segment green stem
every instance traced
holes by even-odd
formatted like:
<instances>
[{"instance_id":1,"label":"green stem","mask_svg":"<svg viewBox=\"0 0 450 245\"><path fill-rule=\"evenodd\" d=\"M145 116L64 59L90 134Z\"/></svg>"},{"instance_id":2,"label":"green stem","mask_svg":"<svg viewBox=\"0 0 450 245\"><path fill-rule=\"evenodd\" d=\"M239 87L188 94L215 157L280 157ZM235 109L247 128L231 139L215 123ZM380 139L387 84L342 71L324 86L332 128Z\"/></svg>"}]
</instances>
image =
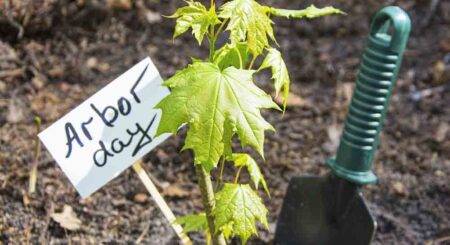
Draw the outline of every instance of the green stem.
<instances>
[{"instance_id":1,"label":"green stem","mask_svg":"<svg viewBox=\"0 0 450 245\"><path fill-rule=\"evenodd\" d=\"M243 63L242 56L238 48L236 46L235 48L239 58L240 65L240 69L243 69Z\"/></svg>"},{"instance_id":2,"label":"green stem","mask_svg":"<svg viewBox=\"0 0 450 245\"><path fill-rule=\"evenodd\" d=\"M258 56L253 55L252 59L249 65L248 70L251 70L257 57Z\"/></svg>"},{"instance_id":3,"label":"green stem","mask_svg":"<svg viewBox=\"0 0 450 245\"><path fill-rule=\"evenodd\" d=\"M241 166L238 171L235 178L234 183L235 184L237 184L240 176L241 171L243 167L244 166Z\"/></svg>"},{"instance_id":4,"label":"green stem","mask_svg":"<svg viewBox=\"0 0 450 245\"><path fill-rule=\"evenodd\" d=\"M223 20L216 33L215 34L214 38L217 39L219 34L220 34L223 28L228 20L229 19L224 19L226 20Z\"/></svg>"},{"instance_id":5,"label":"green stem","mask_svg":"<svg viewBox=\"0 0 450 245\"><path fill-rule=\"evenodd\" d=\"M223 20L217 31L216 32L214 26L211 26L209 36L210 48L209 61L212 62L214 61L215 48L215 44L218 37L218 36L222 30L225 25L225 24L227 21L228 20Z\"/></svg>"},{"instance_id":6,"label":"green stem","mask_svg":"<svg viewBox=\"0 0 450 245\"><path fill-rule=\"evenodd\" d=\"M217 192L221 185L223 180L223 175L225 162L225 158L226 157L222 156L220 164L220 170L218 180L215 187L215 192Z\"/></svg>"},{"instance_id":7,"label":"green stem","mask_svg":"<svg viewBox=\"0 0 450 245\"><path fill-rule=\"evenodd\" d=\"M214 193L209 173L205 170L201 164L195 164L196 173L198 177L198 184L200 189L202 200L204 206L209 228L211 232L212 238L212 245L226 245L225 239L223 233L219 231L216 232L214 218L213 214L213 210L215 206L215 202Z\"/></svg>"}]
</instances>

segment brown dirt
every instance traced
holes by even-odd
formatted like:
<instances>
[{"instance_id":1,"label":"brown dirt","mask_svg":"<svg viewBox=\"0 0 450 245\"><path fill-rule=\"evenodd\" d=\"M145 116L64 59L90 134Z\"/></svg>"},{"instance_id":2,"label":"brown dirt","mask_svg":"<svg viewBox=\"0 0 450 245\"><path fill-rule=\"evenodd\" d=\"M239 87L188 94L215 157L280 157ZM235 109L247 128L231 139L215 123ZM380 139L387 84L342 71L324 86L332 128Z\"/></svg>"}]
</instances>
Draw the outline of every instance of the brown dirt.
<instances>
[{"instance_id":1,"label":"brown dirt","mask_svg":"<svg viewBox=\"0 0 450 245\"><path fill-rule=\"evenodd\" d=\"M149 54L165 79L186 65L190 56L205 57L206 50L197 48L196 42L186 34L172 42L173 21L159 18L173 12L183 1L139 0L130 7L87 1L33 1L33 6L19 6L21 1L7 1L13 5L0 5L0 244L42 243L61 244L133 243L143 234L143 244L177 244L174 234L134 173L129 169L89 198L81 200L62 172L44 149L40 158L36 194L27 195L29 169L32 161L36 133L32 116L39 115L46 127L142 58ZM279 112L264 112L265 117L277 128L277 133L268 133L266 141L266 161L263 167L273 198L264 200L269 208L270 232L260 231L260 238L252 238L251 244L270 243L289 178L296 175L328 173L324 160L335 153L337 135L344 121L348 101L371 16L378 9L386 5L400 5L412 16L413 30L391 105L374 167L379 180L377 184L365 188L366 197L379 223L374 244L424 244L450 236L450 125L449 67L444 58L450 51L450 1L440 1L434 12L430 12L430 1L355 1L338 0L331 3L349 14L303 21L276 20L277 37L293 79L292 92L299 97L282 118ZM146 168L163 187L172 186L189 192L190 196L174 196L166 191L166 199L177 215L194 213L202 209L190 152L178 153L183 144L184 134L171 138L145 157ZM62 211L65 204L70 205L83 223L78 231L66 231L50 218L50 213ZM311 1L286 1L272 1L277 7L300 8L308 6ZM258 84L270 91L269 74L263 73L257 77ZM196 243L205 242L201 234L191 234ZM313 2L320 7L331 1L321 0ZM20 24L24 27L22 38L18 37Z\"/></svg>"}]
</instances>

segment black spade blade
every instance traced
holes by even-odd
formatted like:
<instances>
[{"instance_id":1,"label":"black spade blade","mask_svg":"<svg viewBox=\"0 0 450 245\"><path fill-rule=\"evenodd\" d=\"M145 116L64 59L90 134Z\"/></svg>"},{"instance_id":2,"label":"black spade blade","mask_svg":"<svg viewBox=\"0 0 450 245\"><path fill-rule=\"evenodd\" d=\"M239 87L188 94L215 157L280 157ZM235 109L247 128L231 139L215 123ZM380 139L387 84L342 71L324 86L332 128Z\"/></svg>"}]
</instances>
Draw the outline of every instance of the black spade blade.
<instances>
[{"instance_id":1,"label":"black spade blade","mask_svg":"<svg viewBox=\"0 0 450 245\"><path fill-rule=\"evenodd\" d=\"M296 177L291 179L279 218L276 231L274 244L281 245L285 245L302 244L307 245L311 244L356 245L366 245L370 243L374 236L376 226L376 222L367 206L359 188L351 183L333 176L327 177Z\"/></svg>"}]
</instances>

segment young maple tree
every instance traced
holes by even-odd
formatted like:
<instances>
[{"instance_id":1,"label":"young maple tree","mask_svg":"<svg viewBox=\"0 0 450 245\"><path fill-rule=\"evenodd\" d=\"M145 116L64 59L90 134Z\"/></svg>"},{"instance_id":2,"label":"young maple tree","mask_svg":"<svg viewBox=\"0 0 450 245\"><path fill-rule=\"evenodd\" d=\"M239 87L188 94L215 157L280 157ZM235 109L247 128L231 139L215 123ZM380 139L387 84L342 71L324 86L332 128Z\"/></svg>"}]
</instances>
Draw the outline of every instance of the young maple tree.
<instances>
[{"instance_id":1,"label":"young maple tree","mask_svg":"<svg viewBox=\"0 0 450 245\"><path fill-rule=\"evenodd\" d=\"M312 5L303 10L294 10L280 9L262 5L254 0L233 0L225 2L217 12L213 0L208 8L201 3L192 0L185 3L188 5L180 8L168 18L176 18L174 38L191 29L198 44L202 45L205 35L209 43L209 56L207 60L194 59L191 64L163 83L163 85L169 87L172 92L155 107L162 110L162 117L156 135L170 132L176 134L181 125L185 124L189 127L183 150L192 149L195 155L194 162L205 211L205 213L190 215L180 218L176 222L183 225L186 232L200 230L205 232L208 240L215 244L225 244L230 237L239 236L244 245L252 234L257 234L256 219L267 229L267 210L256 191L261 185L269 196L268 189L262 173L257 163L249 154L233 152L232 141L236 134L243 147L249 146L256 150L264 159L264 130L275 130L260 114L260 110L268 108L281 110L271 97L254 84L253 75L266 67L271 69L276 94L282 91L285 108L290 86L289 74L280 52L270 44L277 44L273 30L271 16L277 16L289 18L313 18L331 14L341 14L341 11L332 7L318 8ZM233 162L237 170L234 183L223 183L223 170L226 162ZM239 183L240 172L243 168L247 169L254 186ZM216 40L223 32L229 32L229 42L216 50ZM218 177L214 189L212 184L210 174L219 164ZM258 56L263 58L259 68L253 69Z\"/></svg>"}]
</instances>

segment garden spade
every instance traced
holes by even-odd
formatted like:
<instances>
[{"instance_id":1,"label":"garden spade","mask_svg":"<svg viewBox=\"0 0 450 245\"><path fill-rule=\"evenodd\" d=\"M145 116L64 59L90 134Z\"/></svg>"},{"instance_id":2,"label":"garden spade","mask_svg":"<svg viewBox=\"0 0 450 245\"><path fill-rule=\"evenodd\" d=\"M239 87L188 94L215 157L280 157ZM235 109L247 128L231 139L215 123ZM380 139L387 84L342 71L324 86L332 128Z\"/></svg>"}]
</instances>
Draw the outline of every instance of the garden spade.
<instances>
[{"instance_id":1,"label":"garden spade","mask_svg":"<svg viewBox=\"0 0 450 245\"><path fill-rule=\"evenodd\" d=\"M320 177L295 177L291 179L277 225L274 243L279 245L298 244L342 244L349 245L370 244L374 236L376 226L376 222L367 205L361 192L361 187L375 182L377 178L371 170L373 160L379 141L379 136L400 66L402 57L410 33L410 20L407 14L398 7L389 6L384 8L377 12L372 21L369 36L366 43L356 83L336 157L327 160L327 164L332 170L328 176Z\"/></svg>"}]
</instances>

